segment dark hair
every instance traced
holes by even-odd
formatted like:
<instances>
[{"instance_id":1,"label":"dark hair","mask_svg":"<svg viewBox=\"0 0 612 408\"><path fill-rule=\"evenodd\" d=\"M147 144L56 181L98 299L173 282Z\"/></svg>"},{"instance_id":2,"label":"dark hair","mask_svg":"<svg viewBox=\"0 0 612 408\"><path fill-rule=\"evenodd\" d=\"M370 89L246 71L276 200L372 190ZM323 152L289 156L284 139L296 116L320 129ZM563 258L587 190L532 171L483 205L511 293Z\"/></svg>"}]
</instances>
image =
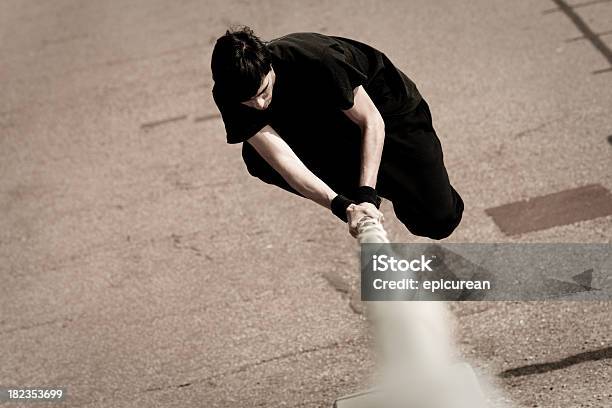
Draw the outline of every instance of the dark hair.
<instances>
[{"instance_id":1,"label":"dark hair","mask_svg":"<svg viewBox=\"0 0 612 408\"><path fill-rule=\"evenodd\" d=\"M223 98L230 100L242 102L247 100L254 96L261 85L262 79L269 73L271 66L271 55L264 42L254 34L249 27L244 26L236 28L232 28L216 41L211 60L211 67L213 79L218 90Z\"/></svg>"}]
</instances>

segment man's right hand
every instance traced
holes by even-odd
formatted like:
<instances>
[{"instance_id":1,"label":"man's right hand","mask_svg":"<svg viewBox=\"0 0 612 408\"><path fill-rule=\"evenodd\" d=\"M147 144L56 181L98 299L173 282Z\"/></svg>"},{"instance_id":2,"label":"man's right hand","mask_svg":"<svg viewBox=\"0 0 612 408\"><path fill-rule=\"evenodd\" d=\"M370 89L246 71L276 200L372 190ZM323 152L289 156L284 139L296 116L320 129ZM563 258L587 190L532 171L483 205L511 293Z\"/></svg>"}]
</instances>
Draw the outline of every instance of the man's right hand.
<instances>
[{"instance_id":1,"label":"man's right hand","mask_svg":"<svg viewBox=\"0 0 612 408\"><path fill-rule=\"evenodd\" d=\"M381 223L384 222L384 217L382 213L373 204L366 202L358 204L352 204L348 207L346 212L349 226L349 231L352 236L356 238L358 233L357 228L359 222L362 218L367 216L373 218Z\"/></svg>"}]
</instances>

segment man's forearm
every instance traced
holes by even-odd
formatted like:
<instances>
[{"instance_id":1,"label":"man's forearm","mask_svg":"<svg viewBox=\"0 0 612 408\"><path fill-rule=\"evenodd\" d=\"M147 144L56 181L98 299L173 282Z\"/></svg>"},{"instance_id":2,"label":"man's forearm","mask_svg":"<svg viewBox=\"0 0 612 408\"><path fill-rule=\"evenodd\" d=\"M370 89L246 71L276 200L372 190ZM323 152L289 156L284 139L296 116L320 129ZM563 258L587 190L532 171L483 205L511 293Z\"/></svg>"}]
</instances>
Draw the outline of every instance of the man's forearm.
<instances>
[{"instance_id":1,"label":"man's forearm","mask_svg":"<svg viewBox=\"0 0 612 408\"><path fill-rule=\"evenodd\" d=\"M289 185L302 195L307 198L327 208L331 208L331 202L337 194L325 183L309 170L297 156L286 142L279 136L273 128L266 126L258 133L248 140L269 165L277 171Z\"/></svg>"},{"instance_id":2,"label":"man's forearm","mask_svg":"<svg viewBox=\"0 0 612 408\"><path fill-rule=\"evenodd\" d=\"M314 179L296 179L287 182L305 197L317 203L326 208L330 209L332 200L337 194L328 186L322 181L318 177L314 176Z\"/></svg>"},{"instance_id":3,"label":"man's forearm","mask_svg":"<svg viewBox=\"0 0 612 408\"><path fill-rule=\"evenodd\" d=\"M331 188L313 173L296 157L292 155L287 155L284 157L279 157L279 167L281 175L289 185L305 197L329 209L333 198L337 195Z\"/></svg>"},{"instance_id":4,"label":"man's forearm","mask_svg":"<svg viewBox=\"0 0 612 408\"><path fill-rule=\"evenodd\" d=\"M360 186L369 186L375 188L384 144L385 132L383 119L373 121L362 127L362 142L361 157L360 180Z\"/></svg>"}]
</instances>

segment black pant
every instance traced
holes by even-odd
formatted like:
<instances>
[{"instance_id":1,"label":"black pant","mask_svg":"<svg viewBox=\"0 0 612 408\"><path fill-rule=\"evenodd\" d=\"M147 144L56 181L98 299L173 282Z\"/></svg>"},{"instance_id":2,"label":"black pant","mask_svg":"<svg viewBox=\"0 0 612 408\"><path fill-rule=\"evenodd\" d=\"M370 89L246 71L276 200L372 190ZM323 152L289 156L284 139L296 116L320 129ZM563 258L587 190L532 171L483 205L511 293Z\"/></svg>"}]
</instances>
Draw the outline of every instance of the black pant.
<instances>
[{"instance_id":1,"label":"black pant","mask_svg":"<svg viewBox=\"0 0 612 408\"><path fill-rule=\"evenodd\" d=\"M451 185L444 165L441 145L432 124L431 114L427 102L423 100L414 110L405 114L385 117L385 142L377 182L377 190L381 197L391 200L397 218L415 235L438 239L447 238L461 222L464 204L459 194ZM248 143L243 143L243 158L250 174L267 183L275 185L295 194L301 195L287 184L283 178L267 164ZM357 175L353 177L349 180L342 176L335 178L331 176L322 177L334 190L349 197L356 186ZM311 168L316 175L316 169Z\"/></svg>"},{"instance_id":2,"label":"black pant","mask_svg":"<svg viewBox=\"0 0 612 408\"><path fill-rule=\"evenodd\" d=\"M416 109L408 114L386 120L386 135L377 186L380 195L392 201L395 214L398 218L413 234L434 239L442 239L448 237L460 223L464 207L463 199L451 185L444 165L442 148L432 124L432 119L428 104L423 99Z\"/></svg>"}]
</instances>

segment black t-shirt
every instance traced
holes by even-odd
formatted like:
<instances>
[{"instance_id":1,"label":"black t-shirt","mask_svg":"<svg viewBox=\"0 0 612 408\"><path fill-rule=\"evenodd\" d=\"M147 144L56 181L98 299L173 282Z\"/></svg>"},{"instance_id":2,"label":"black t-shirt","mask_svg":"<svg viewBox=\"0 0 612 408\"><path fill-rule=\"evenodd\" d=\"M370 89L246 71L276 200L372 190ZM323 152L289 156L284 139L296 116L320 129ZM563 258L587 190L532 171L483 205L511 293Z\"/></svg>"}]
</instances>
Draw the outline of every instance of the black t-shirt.
<instances>
[{"instance_id":1,"label":"black t-shirt","mask_svg":"<svg viewBox=\"0 0 612 408\"><path fill-rule=\"evenodd\" d=\"M213 86L213 97L222 115L226 130L228 143L239 143L247 140L266 125L271 125L285 141L294 141L300 135L308 137L308 131L314 131L328 133L346 128L346 117L342 111L351 108L353 104L353 89L362 85L386 121L395 116L413 110L420 101L421 97L414 83L391 63L384 54L370 46L350 39L313 33L293 33L268 42L267 46L272 55L272 65L276 75L271 104L266 110L261 111L236 102L226 102ZM326 131L323 126L331 127Z\"/></svg>"}]
</instances>

